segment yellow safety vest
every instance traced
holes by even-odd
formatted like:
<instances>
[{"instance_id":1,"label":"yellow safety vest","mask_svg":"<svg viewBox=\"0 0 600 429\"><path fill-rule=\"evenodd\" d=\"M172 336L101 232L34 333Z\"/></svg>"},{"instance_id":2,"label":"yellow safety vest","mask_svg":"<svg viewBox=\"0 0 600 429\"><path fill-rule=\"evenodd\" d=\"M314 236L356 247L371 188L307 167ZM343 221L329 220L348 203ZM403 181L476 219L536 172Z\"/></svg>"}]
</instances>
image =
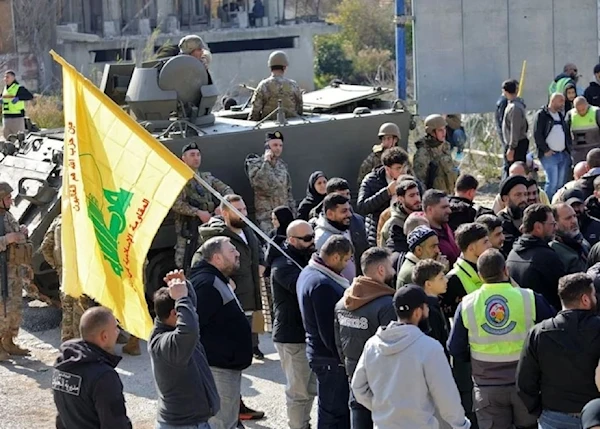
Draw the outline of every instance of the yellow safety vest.
<instances>
[{"instance_id":1,"label":"yellow safety vest","mask_svg":"<svg viewBox=\"0 0 600 429\"><path fill-rule=\"evenodd\" d=\"M464 326L467 328L471 354L472 358L485 362L514 362L519 360L520 354L528 332L535 325L535 297L532 290L514 287L509 283L499 283L495 284L483 284L481 288L463 298L462 303L461 316Z\"/></svg>"},{"instance_id":2,"label":"yellow safety vest","mask_svg":"<svg viewBox=\"0 0 600 429\"><path fill-rule=\"evenodd\" d=\"M578 139L585 138L585 134L589 131L594 130L599 128L596 119L596 115L599 107L593 106L589 106L588 110L584 116L580 116L577 112L575 108L571 109L570 113L571 123L571 130L577 140Z\"/></svg>"},{"instance_id":3,"label":"yellow safety vest","mask_svg":"<svg viewBox=\"0 0 600 429\"><path fill-rule=\"evenodd\" d=\"M467 294L469 294L475 291L480 288L483 282L476 271L473 268L467 261L459 257L455 263L452 270L448 274L449 276L454 275L458 277L462 284Z\"/></svg>"},{"instance_id":4,"label":"yellow safety vest","mask_svg":"<svg viewBox=\"0 0 600 429\"><path fill-rule=\"evenodd\" d=\"M24 111L25 107L25 102L21 100L13 104L12 99L17 96L20 85L16 83L14 83L8 87L5 87L2 94L3 108L3 114L9 114L11 115L20 114Z\"/></svg>"}]
</instances>

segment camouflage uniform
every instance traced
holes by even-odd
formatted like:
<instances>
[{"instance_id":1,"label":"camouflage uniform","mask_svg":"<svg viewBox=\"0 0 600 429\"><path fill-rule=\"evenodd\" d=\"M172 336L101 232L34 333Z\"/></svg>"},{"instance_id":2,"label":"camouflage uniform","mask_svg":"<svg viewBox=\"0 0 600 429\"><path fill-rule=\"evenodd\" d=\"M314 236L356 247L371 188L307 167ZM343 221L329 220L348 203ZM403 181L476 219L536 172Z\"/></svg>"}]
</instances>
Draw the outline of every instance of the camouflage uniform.
<instances>
[{"instance_id":1,"label":"camouflage uniform","mask_svg":"<svg viewBox=\"0 0 600 429\"><path fill-rule=\"evenodd\" d=\"M422 139L416 142L416 152L414 156L413 163L414 174L429 189L438 189L444 191L449 194L453 193L457 178L457 174L451 154L450 146L448 142L441 143L432 136L428 134ZM437 168L437 171L430 172L430 164L434 169ZM433 176L429 177L430 173Z\"/></svg>"},{"instance_id":2,"label":"camouflage uniform","mask_svg":"<svg viewBox=\"0 0 600 429\"><path fill-rule=\"evenodd\" d=\"M8 288L8 297L6 301L2 300L2 305L0 305L0 334L2 338L2 348L11 354L18 355L23 355L29 352L14 345L13 340L18 334L22 319L22 292L24 285L33 279L33 271L31 265L33 247L28 238L23 238L15 243L7 244L5 236L0 236L0 252L6 252L7 260ZM0 215L3 215L4 227L5 234L16 232L20 232L20 228L19 224L12 214L7 210L0 209ZM4 305L6 302L6 316L4 313Z\"/></svg>"},{"instance_id":3,"label":"camouflage uniform","mask_svg":"<svg viewBox=\"0 0 600 429\"><path fill-rule=\"evenodd\" d=\"M292 192L292 184L287 165L281 158L277 158L274 163L268 162L261 156L254 154L246 158L245 165L246 171L255 194L254 198L255 218L261 230L266 233L273 229L271 221L271 214L274 209L279 206L288 206L295 215L295 203Z\"/></svg>"},{"instance_id":4,"label":"camouflage uniform","mask_svg":"<svg viewBox=\"0 0 600 429\"><path fill-rule=\"evenodd\" d=\"M278 101L281 100L286 117L293 117L303 114L303 108L302 93L300 88L296 82L283 76L276 76L272 75L259 83L252 97L252 109L248 119L255 121L259 121L265 118L278 107ZM276 119L275 115L270 119Z\"/></svg>"},{"instance_id":5,"label":"camouflage uniform","mask_svg":"<svg viewBox=\"0 0 600 429\"><path fill-rule=\"evenodd\" d=\"M178 268L183 268L184 257L187 240L181 234L184 222L190 218L197 218L196 214L197 210L209 211L212 215L219 204L219 200L198 183L195 179L191 179L185 186L177 198L172 208L176 215L175 218L176 223L177 241L175 248L175 263ZM227 185L208 172L198 172L196 173L218 192L222 195L234 194L233 190Z\"/></svg>"},{"instance_id":6,"label":"camouflage uniform","mask_svg":"<svg viewBox=\"0 0 600 429\"><path fill-rule=\"evenodd\" d=\"M376 168L380 167L382 165L381 158L384 151L382 144L378 144L373 146L372 151L362 163L359 170L358 179L358 186L359 188L365 176Z\"/></svg>"}]
</instances>

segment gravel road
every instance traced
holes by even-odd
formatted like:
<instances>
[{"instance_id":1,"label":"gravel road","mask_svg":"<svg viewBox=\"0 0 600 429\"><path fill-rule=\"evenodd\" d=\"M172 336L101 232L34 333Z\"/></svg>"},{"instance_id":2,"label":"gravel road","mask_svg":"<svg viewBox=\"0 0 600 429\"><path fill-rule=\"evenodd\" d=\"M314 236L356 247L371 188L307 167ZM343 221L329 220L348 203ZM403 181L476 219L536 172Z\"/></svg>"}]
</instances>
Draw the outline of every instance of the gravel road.
<instances>
[{"instance_id":1,"label":"gravel road","mask_svg":"<svg viewBox=\"0 0 600 429\"><path fill-rule=\"evenodd\" d=\"M52 365L57 355L57 348L60 343L60 333L58 327L60 319L60 311L37 301L25 302L24 323L19 336L19 343L31 349L32 356L15 359L11 362L0 362L0 429L39 429L54 428L55 409L50 388ZM253 364L244 374L242 381L242 394L247 405L252 408L265 411L266 416L263 420L245 423L246 428L261 429L283 429L287 427L285 406L284 379L278 356L268 335L261 335L261 348L265 355L264 361L254 360ZM117 369L123 382L128 413L135 429L153 429L156 406L156 396L146 344L142 343L142 355L138 357L125 355ZM316 422L316 405L312 414L313 422Z\"/></svg>"}]
</instances>

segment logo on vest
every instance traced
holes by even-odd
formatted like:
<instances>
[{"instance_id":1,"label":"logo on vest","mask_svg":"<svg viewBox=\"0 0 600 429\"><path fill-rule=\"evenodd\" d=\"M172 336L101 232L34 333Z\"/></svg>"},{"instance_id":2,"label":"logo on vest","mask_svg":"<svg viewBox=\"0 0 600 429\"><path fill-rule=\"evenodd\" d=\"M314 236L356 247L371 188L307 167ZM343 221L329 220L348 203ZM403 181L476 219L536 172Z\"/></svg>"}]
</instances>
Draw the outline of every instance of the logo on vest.
<instances>
[{"instance_id":1,"label":"logo on vest","mask_svg":"<svg viewBox=\"0 0 600 429\"><path fill-rule=\"evenodd\" d=\"M493 335L504 335L512 331L516 327L516 322L512 321L509 322L510 310L506 298L500 295L493 295L485 301L485 315L487 323L485 323L480 327L487 333Z\"/></svg>"}]
</instances>

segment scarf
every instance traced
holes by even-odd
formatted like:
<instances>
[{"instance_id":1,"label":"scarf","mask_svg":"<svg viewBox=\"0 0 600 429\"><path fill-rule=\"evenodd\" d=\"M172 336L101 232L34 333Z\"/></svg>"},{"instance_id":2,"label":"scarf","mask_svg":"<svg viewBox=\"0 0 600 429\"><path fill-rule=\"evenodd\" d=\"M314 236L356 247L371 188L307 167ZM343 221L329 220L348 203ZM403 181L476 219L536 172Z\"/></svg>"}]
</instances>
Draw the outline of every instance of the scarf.
<instances>
[{"instance_id":1,"label":"scarf","mask_svg":"<svg viewBox=\"0 0 600 429\"><path fill-rule=\"evenodd\" d=\"M350 286L350 282L344 277L334 272L324 264L321 258L314 254L308 264L308 265L313 268L325 275L337 283L345 289L348 289Z\"/></svg>"}]
</instances>

